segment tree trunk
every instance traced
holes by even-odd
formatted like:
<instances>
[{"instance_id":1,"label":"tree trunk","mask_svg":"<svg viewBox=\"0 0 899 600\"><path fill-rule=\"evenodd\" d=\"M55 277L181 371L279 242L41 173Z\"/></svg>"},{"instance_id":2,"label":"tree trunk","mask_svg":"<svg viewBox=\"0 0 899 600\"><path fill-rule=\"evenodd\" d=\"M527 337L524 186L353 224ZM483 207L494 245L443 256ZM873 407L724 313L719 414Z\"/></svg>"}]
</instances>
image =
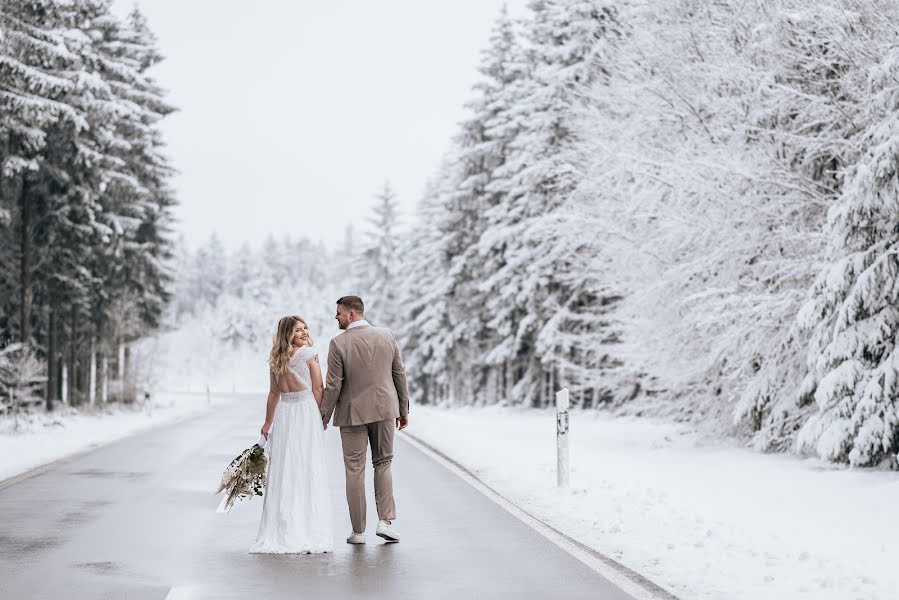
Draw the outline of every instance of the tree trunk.
<instances>
[{"instance_id":1,"label":"tree trunk","mask_svg":"<svg viewBox=\"0 0 899 600\"><path fill-rule=\"evenodd\" d=\"M548 387L547 380L547 373L543 369L542 365L538 365L540 376L540 393L537 399L537 407L546 407L547 387Z\"/></svg>"},{"instance_id":2,"label":"tree trunk","mask_svg":"<svg viewBox=\"0 0 899 600\"><path fill-rule=\"evenodd\" d=\"M96 403L97 375L97 355L95 338L92 335L90 342L90 366L88 388L89 405L93 407Z\"/></svg>"},{"instance_id":3,"label":"tree trunk","mask_svg":"<svg viewBox=\"0 0 899 600\"><path fill-rule=\"evenodd\" d=\"M27 183L23 177L22 187L19 198L19 203L21 219L20 242L21 258L20 262L21 296L21 342L26 345L30 343L32 335L31 317L33 297L32 282L31 230L31 204L27 198Z\"/></svg>"},{"instance_id":4,"label":"tree trunk","mask_svg":"<svg viewBox=\"0 0 899 600\"><path fill-rule=\"evenodd\" d=\"M105 347L101 351L100 371L101 387L101 404L106 405L108 401L109 373L107 351Z\"/></svg>"},{"instance_id":5,"label":"tree trunk","mask_svg":"<svg viewBox=\"0 0 899 600\"><path fill-rule=\"evenodd\" d=\"M554 367L550 367L550 379L549 402L549 406L555 406L555 393L564 387L565 387L565 383L561 378L558 369Z\"/></svg>"},{"instance_id":6,"label":"tree trunk","mask_svg":"<svg viewBox=\"0 0 899 600\"><path fill-rule=\"evenodd\" d=\"M69 377L67 364L63 363L61 373L61 398L63 404L69 404Z\"/></svg>"},{"instance_id":7,"label":"tree trunk","mask_svg":"<svg viewBox=\"0 0 899 600\"><path fill-rule=\"evenodd\" d=\"M133 402L136 398L136 388L132 385L131 370L131 347L128 345L124 345L124 381L128 382L125 388L125 400L128 402Z\"/></svg>"},{"instance_id":8,"label":"tree trunk","mask_svg":"<svg viewBox=\"0 0 899 600\"><path fill-rule=\"evenodd\" d=\"M125 377L125 345L120 339L118 342L118 349L117 372L117 377L120 382L123 382Z\"/></svg>"},{"instance_id":9,"label":"tree trunk","mask_svg":"<svg viewBox=\"0 0 899 600\"><path fill-rule=\"evenodd\" d=\"M509 391L511 384L511 364L507 361L503 362L502 380L502 387L501 398L506 401L510 400L509 399Z\"/></svg>"},{"instance_id":10,"label":"tree trunk","mask_svg":"<svg viewBox=\"0 0 899 600\"><path fill-rule=\"evenodd\" d=\"M55 329L56 325L55 320L55 312L51 304L49 308L48 331L47 373L46 402L46 409L48 412L53 410L54 402L57 398L58 384L57 379L58 379L56 355L56 348L57 338Z\"/></svg>"},{"instance_id":11,"label":"tree trunk","mask_svg":"<svg viewBox=\"0 0 899 600\"><path fill-rule=\"evenodd\" d=\"M77 307L73 304L72 309L70 326L68 366L67 372L68 376L67 387L68 387L69 405L76 406L80 403L77 388Z\"/></svg>"}]
</instances>

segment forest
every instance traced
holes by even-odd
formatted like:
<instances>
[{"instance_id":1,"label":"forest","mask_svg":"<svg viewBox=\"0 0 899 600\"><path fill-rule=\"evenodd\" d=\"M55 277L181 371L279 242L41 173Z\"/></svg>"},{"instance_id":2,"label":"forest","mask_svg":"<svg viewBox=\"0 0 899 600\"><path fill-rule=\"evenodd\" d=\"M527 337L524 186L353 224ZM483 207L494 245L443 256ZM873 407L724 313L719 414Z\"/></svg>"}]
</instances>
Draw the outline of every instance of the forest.
<instances>
[{"instance_id":1,"label":"forest","mask_svg":"<svg viewBox=\"0 0 899 600\"><path fill-rule=\"evenodd\" d=\"M158 326L171 296L172 268L171 210L176 200L169 182L173 173L159 129L160 121L175 110L148 72L162 57L144 17L136 8L126 20L113 15L109 1L91 0L77 2L4 0L0 5L0 262L0 377L8 411L40 403L50 410L63 398L71 406L118 400L133 401L137 391L128 378L130 345Z\"/></svg>"},{"instance_id":2,"label":"forest","mask_svg":"<svg viewBox=\"0 0 899 600\"><path fill-rule=\"evenodd\" d=\"M332 300L349 292L364 296L372 323L390 327L401 341L415 402L449 406L499 404L547 408L557 388L570 388L574 405L694 422L767 452L791 452L857 466L899 467L899 354L899 5L882 0L674 1L532 0L524 20L501 13L481 54L480 75L454 137L412 213L401 215L390 185L374 191L371 213L338 249L310 239L269 241L261 247L228 252L215 237L195 251L177 247L169 234L170 172L155 123L173 110L145 70L160 58L138 12L122 23L103 12L104 2L78 3L78 11L34 16L31 3L4 2L0 56L2 161L0 334L18 354L30 352L48 378L46 403L58 400L64 378L72 399L88 397L114 372L124 373L128 345L161 325L178 328L198 319L233 346L267 344L276 310L315 312L317 328L331 327Z\"/></svg>"}]
</instances>

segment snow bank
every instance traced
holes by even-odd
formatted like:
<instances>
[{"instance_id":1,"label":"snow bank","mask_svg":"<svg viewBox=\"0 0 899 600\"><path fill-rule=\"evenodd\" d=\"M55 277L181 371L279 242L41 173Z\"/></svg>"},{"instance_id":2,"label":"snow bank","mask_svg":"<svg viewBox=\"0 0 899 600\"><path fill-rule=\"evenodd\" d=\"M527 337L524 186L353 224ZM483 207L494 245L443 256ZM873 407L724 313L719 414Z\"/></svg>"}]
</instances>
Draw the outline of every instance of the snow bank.
<instances>
[{"instance_id":1,"label":"snow bank","mask_svg":"<svg viewBox=\"0 0 899 600\"><path fill-rule=\"evenodd\" d=\"M784 599L845 600L853 598L893 600L899 596L899 553L894 542L899 520L894 501L899 491L899 473L841 469L816 460L801 461L787 456L765 455L709 441L682 426L588 412L571 413L571 490L555 489L555 416L553 412L495 407L446 410L419 406L412 409L410 431L468 467L492 487L533 514L580 541L634 569L684 599L735 600Z\"/></svg>"}]
</instances>

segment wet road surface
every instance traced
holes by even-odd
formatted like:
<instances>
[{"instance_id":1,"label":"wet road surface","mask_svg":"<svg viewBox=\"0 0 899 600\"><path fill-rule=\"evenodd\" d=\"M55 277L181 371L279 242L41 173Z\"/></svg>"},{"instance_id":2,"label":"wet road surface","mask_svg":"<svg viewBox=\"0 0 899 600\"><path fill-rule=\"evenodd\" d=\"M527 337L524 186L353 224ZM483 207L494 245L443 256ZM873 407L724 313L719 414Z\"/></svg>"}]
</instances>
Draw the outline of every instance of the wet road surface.
<instances>
[{"instance_id":1,"label":"wet road surface","mask_svg":"<svg viewBox=\"0 0 899 600\"><path fill-rule=\"evenodd\" d=\"M264 396L214 399L212 412L119 441L0 490L0 598L122 599L327 598L590 598L604 600L629 600L629 596L493 503L459 478L397 436L393 474L401 543L387 545L373 533L377 522L372 494L370 461L366 480L369 512L366 546L350 546L343 541L350 529L343 489L343 471L338 430L329 428L326 436L335 536L335 553L320 555L259 555L246 553L255 537L262 506L261 498L239 502L229 514L214 513L220 497L212 494L224 468L236 454L256 441L264 412Z\"/></svg>"}]
</instances>

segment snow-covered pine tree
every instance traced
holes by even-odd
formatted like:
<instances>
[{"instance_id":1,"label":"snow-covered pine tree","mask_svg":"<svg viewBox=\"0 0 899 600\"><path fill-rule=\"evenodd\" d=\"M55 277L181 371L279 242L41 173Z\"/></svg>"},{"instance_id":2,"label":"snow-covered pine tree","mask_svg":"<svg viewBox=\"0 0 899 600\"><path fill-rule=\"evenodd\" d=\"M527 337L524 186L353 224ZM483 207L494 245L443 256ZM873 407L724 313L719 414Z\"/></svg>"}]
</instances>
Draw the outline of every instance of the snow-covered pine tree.
<instances>
[{"instance_id":1,"label":"snow-covered pine tree","mask_svg":"<svg viewBox=\"0 0 899 600\"><path fill-rule=\"evenodd\" d=\"M767 450L785 450L794 447L798 430L816 409L810 393L801 384L809 369L801 348L809 348L812 329L795 318L818 274L828 262L825 251L831 231L825 225L827 208L840 199L845 181L841 174L857 160L865 145L859 143L859 132L870 119L865 109L870 93L868 74L895 38L896 5L887 2L861 6L850 12L837 3L801 2L776 11L765 11L753 19L746 14L746 22L770 22L746 46L748 62L757 71L742 80L760 82L758 97L748 115L755 134L749 140L771 164L758 170L762 175L775 174L767 185L760 180L754 186L756 193L765 190L764 204L753 203L756 210L775 200L780 207L779 213L751 221L758 226L751 261L743 281L752 283L757 289L754 307L761 319L749 317L746 321L759 321L745 336L734 330L731 338L746 338L753 347L752 355L733 355L732 365L750 365L740 374L741 397L734 411L739 423L751 426L754 447Z\"/></svg>"},{"instance_id":2,"label":"snow-covered pine tree","mask_svg":"<svg viewBox=\"0 0 899 600\"><path fill-rule=\"evenodd\" d=\"M171 325L178 326L188 318L196 314L196 304L194 296L194 286L191 277L194 264L193 257L187 244L186 237L182 234L177 237L173 247L173 274L175 281L173 288L173 300L170 305L171 315Z\"/></svg>"},{"instance_id":3,"label":"snow-covered pine tree","mask_svg":"<svg viewBox=\"0 0 899 600\"><path fill-rule=\"evenodd\" d=\"M546 1L536 0L529 4L533 14L528 29L531 68L529 77L509 87L507 105L515 108L513 120L520 128L509 145L505 163L496 170L496 178L489 189L500 194L503 201L488 212L489 226L481 241L482 252L501 255L495 270L484 280L483 287L488 293L487 311L496 317L491 324L500 337L489 354L495 363L499 354L511 365L512 395L519 400L535 405L548 404L552 388L559 387L565 343L556 326L568 321L554 318L558 312L598 301L595 294L574 293L564 285L566 268L573 268L573 263L550 253L560 247L556 236L570 235L574 231L553 228L563 223L554 213L571 202L578 180L576 149L577 133L572 127L582 90L604 68L599 60L603 39L616 33L616 10L604 2L573 0Z\"/></svg>"},{"instance_id":4,"label":"snow-covered pine tree","mask_svg":"<svg viewBox=\"0 0 899 600\"><path fill-rule=\"evenodd\" d=\"M376 195L368 221L369 227L366 247L358 264L360 268L359 274L363 283L364 297L366 304L366 316L379 326L396 327L398 323L397 306L397 286L400 264L398 231L399 217L398 202L389 182L385 182L382 189Z\"/></svg>"},{"instance_id":5,"label":"snow-covered pine tree","mask_svg":"<svg viewBox=\"0 0 899 600\"><path fill-rule=\"evenodd\" d=\"M343 275L341 279L343 293L340 295L350 295L359 293L363 286L359 262L361 250L357 238L357 232L355 226L351 223L347 223L344 230L344 237L337 256L336 257L336 266Z\"/></svg>"},{"instance_id":6,"label":"snow-covered pine tree","mask_svg":"<svg viewBox=\"0 0 899 600\"><path fill-rule=\"evenodd\" d=\"M79 57L69 49L72 13L68 3L51 1L37 3L18 0L4 0L0 8L0 78L3 84L0 94L0 199L4 213L11 216L5 222L16 231L18 281L14 286L19 296L13 304L17 309L18 318L8 324L23 343L30 343L32 338L35 254L36 249L33 243L34 224L41 219L39 201L33 188L41 183L40 169L43 162L49 127L65 122L77 130L87 125L84 117L70 103L76 84L76 72L80 65Z\"/></svg>"},{"instance_id":7,"label":"snow-covered pine tree","mask_svg":"<svg viewBox=\"0 0 899 600\"><path fill-rule=\"evenodd\" d=\"M253 251L248 243L244 242L240 247L229 253L228 263L230 266L228 273L228 278L225 284L225 289L230 293L240 298L248 297L252 294L251 283L259 275L256 271L258 268L258 256Z\"/></svg>"},{"instance_id":8,"label":"snow-covered pine tree","mask_svg":"<svg viewBox=\"0 0 899 600\"><path fill-rule=\"evenodd\" d=\"M15 288L20 292L19 308L22 339L29 339L32 322L39 351L48 357L48 406L58 394L60 365L64 353L69 365L71 398L95 397L97 348L106 321L127 312L146 326L155 327L167 298L168 212L172 199L166 183L170 172L160 151L162 145L156 122L171 111L161 100L161 92L144 74L157 58L154 43L138 17L133 16L131 29L112 15L108 0L87 0L79 3L48 1L34 3L9 0L2 3L3 32L0 53L5 85L2 96L5 109L0 120L0 150L4 167L0 188L3 206L16 206L13 221L18 229L20 276ZM128 336L143 329L127 326Z\"/></svg>"},{"instance_id":9,"label":"snow-covered pine tree","mask_svg":"<svg viewBox=\"0 0 899 600\"><path fill-rule=\"evenodd\" d=\"M0 349L0 398L3 403L9 402L7 408L9 413L13 414L15 430L19 428L19 420L21 413L28 409L31 404L42 402L40 386L46 381L44 366L30 345L15 343Z\"/></svg>"},{"instance_id":10,"label":"snow-covered pine tree","mask_svg":"<svg viewBox=\"0 0 899 600\"><path fill-rule=\"evenodd\" d=\"M463 122L454 142L457 148L454 160L446 164L437 187L445 213L434 224L443 240L442 253L434 258L432 268L443 270L447 297L443 300L447 313L446 329L437 333L446 337L444 357L451 362L430 366L436 371L452 374L450 388L454 399L465 402L477 401L491 403L505 397L504 381L506 357L502 353L490 352L496 345L495 332L488 324L494 317L484 310L491 292L482 287L486 276L496 268L497 249L482 251L479 244L490 223L486 215L502 201L501 193L490 187L497 171L506 161L507 148L519 130L515 117L515 107L508 102L514 97L510 90L526 81L528 67L516 28L504 5L494 25L479 68L481 79L474 87L474 96L466 105L472 115Z\"/></svg>"},{"instance_id":11,"label":"snow-covered pine tree","mask_svg":"<svg viewBox=\"0 0 899 600\"><path fill-rule=\"evenodd\" d=\"M194 257L192 272L196 293L196 302L214 307L226 290L226 284L229 278L228 273L227 256L223 245L217 233L213 232L205 244L199 248ZM264 247L267 263L277 259L282 260L282 248L275 242L274 238L268 238Z\"/></svg>"},{"instance_id":12,"label":"snow-covered pine tree","mask_svg":"<svg viewBox=\"0 0 899 600\"><path fill-rule=\"evenodd\" d=\"M34 316L32 296L40 298L41 314L49 313L48 323L39 318L40 337L54 343L45 349L54 370L57 354L56 341L67 337L71 397L77 401L86 384L85 370L76 370L74 363L78 357L82 317L94 279L89 267L90 250L98 230L96 195L94 191L100 180L98 164L105 158L96 143L108 130L109 112L103 100L107 87L86 65L92 58L89 36L82 29L92 16L93 4L44 3L40 6L11 2L3 12L4 18L12 18L22 31L12 34L15 49L27 53L20 58L27 60L29 51L36 50L37 69L26 70L27 77L18 72L9 79L21 85L7 90L13 109L25 109L26 119L33 120L30 128L21 123L15 129L16 135L25 132L39 136L39 143L30 146L32 155L29 167L18 181L20 195L18 216L22 242L20 246L22 309L23 339L29 339ZM33 78L50 65L56 65L55 81L68 81L64 94L60 95L53 86L34 88ZM66 306L67 329L56 329L57 315L54 309L64 302ZM42 250L43 269L30 273L37 247ZM51 372L52 385L48 386L48 406L52 405L56 374ZM60 244L31 243L53 237ZM49 29L53 34L48 38L39 33Z\"/></svg>"},{"instance_id":13,"label":"snow-covered pine tree","mask_svg":"<svg viewBox=\"0 0 899 600\"><path fill-rule=\"evenodd\" d=\"M893 46L869 73L868 126L861 136L863 154L845 174L841 197L828 213L832 262L819 276L800 317L801 323L814 330L807 357L809 370L800 393L814 396L818 411L805 423L796 441L800 449L812 450L825 459L865 466L887 460L896 469L899 449L899 271L899 82L899 51Z\"/></svg>"},{"instance_id":14,"label":"snow-covered pine tree","mask_svg":"<svg viewBox=\"0 0 899 600\"><path fill-rule=\"evenodd\" d=\"M326 256L327 252L325 247L321 241L313 241L307 237L301 237L290 244L289 248L294 276L299 280L306 282L324 281L327 277L325 265L321 263L322 257Z\"/></svg>"},{"instance_id":15,"label":"snow-covered pine tree","mask_svg":"<svg viewBox=\"0 0 899 600\"><path fill-rule=\"evenodd\" d=\"M142 328L156 328L170 293L167 288L172 278L166 263L171 256L168 226L172 195L167 182L172 172L162 154L158 122L174 110L162 100L163 93L145 72L161 59L155 47L155 40L139 12L133 12L125 24L111 14L109 1L93 0L77 4L84 42L77 48L83 59L82 71L91 85L79 98L77 104L85 112L90 127L76 140L72 179L68 187L82 186L82 210L89 210L95 232L88 265L94 280L85 303L91 327L84 330L85 341L79 344L91 355L83 361L95 371L98 350L103 355L121 356L118 347L137 338ZM121 316L126 313L130 316L123 325Z\"/></svg>"},{"instance_id":16,"label":"snow-covered pine tree","mask_svg":"<svg viewBox=\"0 0 899 600\"><path fill-rule=\"evenodd\" d=\"M427 184L423 195L416 208L416 224L401 241L403 268L398 281L398 305L403 311L396 331L409 377L410 390L421 403L436 404L451 399L451 370L454 365L466 362L464 358L449 354L466 350L453 345L453 330L458 324L451 321L449 314L454 303L460 303L460 298L451 293L452 281L449 275L444 226L448 219L446 198L447 188L452 189L456 181L451 178L455 161L446 158L440 170ZM464 322L471 328L479 327L476 319Z\"/></svg>"},{"instance_id":17,"label":"snow-covered pine tree","mask_svg":"<svg viewBox=\"0 0 899 600\"><path fill-rule=\"evenodd\" d=\"M135 298L138 321L145 327L155 328L170 297L172 242L170 233L171 211L174 201L169 182L173 172L163 151L164 146L159 128L160 121L175 110L164 98L165 93L147 72L163 59L144 16L135 8L124 23L106 14L96 21L100 34L95 41L98 57L97 67L109 84L115 106L116 123L107 151L115 158L107 174L108 179L100 197L104 207L103 214L112 248L118 245L122 253L119 258L126 266L120 283L123 294ZM103 310L118 310L114 297ZM122 341L109 339L107 344Z\"/></svg>"}]
</instances>

